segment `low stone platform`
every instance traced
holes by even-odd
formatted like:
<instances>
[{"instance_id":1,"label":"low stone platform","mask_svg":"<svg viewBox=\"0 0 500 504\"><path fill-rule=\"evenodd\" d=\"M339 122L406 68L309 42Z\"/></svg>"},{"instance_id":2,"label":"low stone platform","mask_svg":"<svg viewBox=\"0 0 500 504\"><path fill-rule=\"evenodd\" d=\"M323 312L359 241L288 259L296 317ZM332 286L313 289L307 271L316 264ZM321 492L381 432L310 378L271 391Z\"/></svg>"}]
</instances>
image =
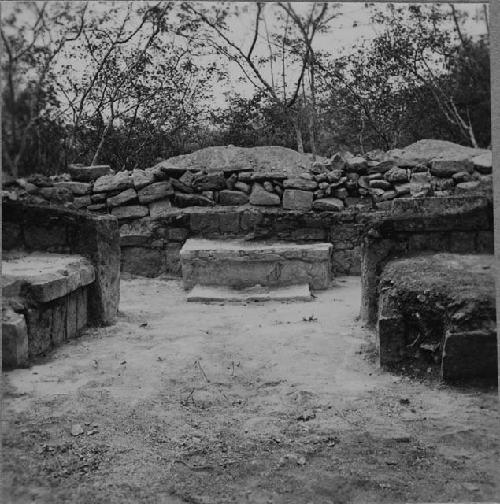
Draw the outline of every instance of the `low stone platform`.
<instances>
[{"instance_id":1,"label":"low stone platform","mask_svg":"<svg viewBox=\"0 0 500 504\"><path fill-rule=\"evenodd\" d=\"M188 289L196 285L223 285L239 288L249 287L259 284L263 286L282 286L306 283L313 289L327 289L331 279L331 265L332 245L328 243L317 243L303 244L256 241L228 240L188 239L180 251L184 287Z\"/></svg>"},{"instance_id":2,"label":"low stone platform","mask_svg":"<svg viewBox=\"0 0 500 504\"><path fill-rule=\"evenodd\" d=\"M2 263L2 362L5 369L26 365L30 358L39 355L64 341L75 337L88 323L88 288L95 280L94 266L83 256L46 253L4 252Z\"/></svg>"},{"instance_id":3,"label":"low stone platform","mask_svg":"<svg viewBox=\"0 0 500 504\"><path fill-rule=\"evenodd\" d=\"M452 254L444 253L436 254L428 253L391 261L385 267L380 278L377 329L377 342L381 367L393 368L412 367L426 369L439 366L441 378L447 381L466 380L476 378L496 378L498 368L494 274L494 255Z\"/></svg>"},{"instance_id":4,"label":"low stone platform","mask_svg":"<svg viewBox=\"0 0 500 504\"><path fill-rule=\"evenodd\" d=\"M283 302L312 301L312 297L309 289L309 285L305 284L282 287L268 287L256 286L238 290L230 287L212 286L204 286L196 285L187 296L187 302L219 303L222 302L238 303L276 301Z\"/></svg>"}]
</instances>

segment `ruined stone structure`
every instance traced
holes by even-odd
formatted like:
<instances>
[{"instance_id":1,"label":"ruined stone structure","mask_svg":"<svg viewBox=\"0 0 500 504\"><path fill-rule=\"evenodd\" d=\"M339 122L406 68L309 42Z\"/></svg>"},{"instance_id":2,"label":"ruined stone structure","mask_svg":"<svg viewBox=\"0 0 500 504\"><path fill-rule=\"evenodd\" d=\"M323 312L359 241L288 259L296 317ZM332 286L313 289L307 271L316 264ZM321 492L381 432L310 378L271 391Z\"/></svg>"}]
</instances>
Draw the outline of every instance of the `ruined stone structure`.
<instances>
[{"instance_id":1,"label":"ruined stone structure","mask_svg":"<svg viewBox=\"0 0 500 504\"><path fill-rule=\"evenodd\" d=\"M451 380L483 377L496 379L498 366L493 258L493 206L485 197L444 199L428 198L417 200L400 200L394 203L393 212L372 223L364 236L362 247L362 293L361 316L365 321L376 326L379 361L382 366L392 368L420 362L425 366L438 365L442 379Z\"/></svg>"},{"instance_id":2,"label":"ruined stone structure","mask_svg":"<svg viewBox=\"0 0 500 504\"><path fill-rule=\"evenodd\" d=\"M117 221L113 216L101 216L72 211L67 209L5 201L3 205L3 270L2 279L3 295L2 299L3 333L2 343L3 363L5 367L24 365L31 358L41 354L64 341L73 338L86 326L110 325L115 321L119 303L120 259L119 237Z\"/></svg>"},{"instance_id":3,"label":"ruined stone structure","mask_svg":"<svg viewBox=\"0 0 500 504\"><path fill-rule=\"evenodd\" d=\"M163 161L150 168L114 173L109 166L71 166L69 174L52 177L36 176L4 183L3 243L7 261L3 320L8 334L27 333L28 346L5 347L12 362L21 362L74 335L87 324L108 324L114 321L119 299L119 271L150 277L165 274L183 278L185 287L216 285L247 288L253 286L278 287L301 284L308 289L295 291L291 298L310 299L309 288L324 289L337 274L362 274L361 317L377 328L380 364L390 366L414 357L413 339L418 342L418 351L430 352L446 380L460 375L456 357L481 340L480 353L469 352L471 359L462 376L480 376L479 362L491 355L496 338L491 281L479 303L468 297L461 298L460 311L450 309L459 301L445 292L462 271L468 271L469 286L474 293L480 273L488 277L488 257L481 258L486 268L478 273L467 258L439 255L427 260L438 268L427 272L431 279L441 267L448 270L454 264L460 265L434 293L425 316L415 308L414 299L429 299L425 279L418 276L399 286L395 285L406 271L419 268L422 253L493 254L491 153L437 141L422 141L404 150L368 153L364 158L343 153L313 162L308 157L283 148L255 148L215 147ZM417 333L437 319L446 321L430 336ZM218 298L218 293L195 291L189 300ZM49 254L59 254L54 271L49 266ZM30 264L39 267L40 272L18 273ZM492 363L488 361L486 374L492 375ZM267 292L253 293L264 300ZM468 324L472 317L480 321L475 325ZM6 341L20 341L15 335ZM459 322L457 313L466 313Z\"/></svg>"}]
</instances>

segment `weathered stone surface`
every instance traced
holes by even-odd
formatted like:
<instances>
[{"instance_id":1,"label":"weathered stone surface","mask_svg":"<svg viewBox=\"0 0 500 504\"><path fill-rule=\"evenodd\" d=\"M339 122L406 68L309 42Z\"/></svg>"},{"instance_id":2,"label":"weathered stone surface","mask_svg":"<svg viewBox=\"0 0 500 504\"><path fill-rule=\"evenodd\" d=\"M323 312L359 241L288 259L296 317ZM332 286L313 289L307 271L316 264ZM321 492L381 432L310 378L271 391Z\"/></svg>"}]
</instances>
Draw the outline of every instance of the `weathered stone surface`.
<instances>
[{"instance_id":1,"label":"weathered stone surface","mask_svg":"<svg viewBox=\"0 0 500 504\"><path fill-rule=\"evenodd\" d=\"M250 194L251 188L252 187L248 184L247 183L238 181L239 182L235 182L234 187L235 190L241 191L247 194Z\"/></svg>"},{"instance_id":2,"label":"weathered stone surface","mask_svg":"<svg viewBox=\"0 0 500 504\"><path fill-rule=\"evenodd\" d=\"M372 174L377 173L384 174L391 169L396 167L396 165L394 161L390 160L386 160L381 162L374 166L370 166L368 169L368 174Z\"/></svg>"},{"instance_id":3,"label":"weathered stone surface","mask_svg":"<svg viewBox=\"0 0 500 504\"><path fill-rule=\"evenodd\" d=\"M277 243L269 244L260 242L256 243L239 240L227 240L223 241L188 239L180 251L184 286L189 289L196 284L205 285L228 285L240 288L258 284L268 286L309 283L312 288L320 289L328 287L331 276L331 244L319 243L300 245L289 243Z\"/></svg>"},{"instance_id":4,"label":"weathered stone surface","mask_svg":"<svg viewBox=\"0 0 500 504\"><path fill-rule=\"evenodd\" d=\"M434 177L431 182L431 185L434 191L451 191L455 188L455 184L452 178L442 178Z\"/></svg>"},{"instance_id":5,"label":"weathered stone surface","mask_svg":"<svg viewBox=\"0 0 500 504\"><path fill-rule=\"evenodd\" d=\"M151 217L149 218L145 217L122 225L120 227L120 246L135 246L144 245L152 241L153 241L153 235L155 227Z\"/></svg>"},{"instance_id":6,"label":"weathered stone surface","mask_svg":"<svg viewBox=\"0 0 500 504\"><path fill-rule=\"evenodd\" d=\"M452 178L455 183L469 182L472 180L472 176L470 173L466 172L458 172L453 175Z\"/></svg>"},{"instance_id":7,"label":"weathered stone surface","mask_svg":"<svg viewBox=\"0 0 500 504\"><path fill-rule=\"evenodd\" d=\"M408 174L407 170L402 168L397 167L394 167L387 171L384 176L385 180L386 180L393 183L402 182L408 182Z\"/></svg>"},{"instance_id":8,"label":"weathered stone surface","mask_svg":"<svg viewBox=\"0 0 500 504\"><path fill-rule=\"evenodd\" d=\"M178 180L183 184L190 187L192 186L195 178L195 175L190 171L186 171Z\"/></svg>"},{"instance_id":9,"label":"weathered stone surface","mask_svg":"<svg viewBox=\"0 0 500 504\"><path fill-rule=\"evenodd\" d=\"M310 292L309 285L303 284L284 287L263 287L257 288L253 287L241 290L236 290L229 287L211 286L204 286L196 285L187 296L187 302L219 303L224 302L238 302L242 303L251 302L275 301L279 302L310 301L313 299Z\"/></svg>"},{"instance_id":10,"label":"weathered stone surface","mask_svg":"<svg viewBox=\"0 0 500 504\"><path fill-rule=\"evenodd\" d=\"M170 274L180 276L182 270L181 266L180 251L183 245L179 243L167 243L165 250L165 271Z\"/></svg>"},{"instance_id":11,"label":"weathered stone surface","mask_svg":"<svg viewBox=\"0 0 500 504\"><path fill-rule=\"evenodd\" d=\"M105 212L107 209L107 205L104 203L96 203L98 204L93 204L88 206L87 209L88 210L92 212Z\"/></svg>"},{"instance_id":12,"label":"weathered stone surface","mask_svg":"<svg viewBox=\"0 0 500 504\"><path fill-rule=\"evenodd\" d=\"M144 187L137 192L140 204L145 204L171 196L174 192L172 186L172 184L168 181L161 182L157 182Z\"/></svg>"},{"instance_id":13,"label":"weathered stone surface","mask_svg":"<svg viewBox=\"0 0 500 504\"><path fill-rule=\"evenodd\" d=\"M27 311L25 318L28 332L28 350L29 358L42 354L51 348L52 309L40 309L32 308Z\"/></svg>"},{"instance_id":14,"label":"weathered stone surface","mask_svg":"<svg viewBox=\"0 0 500 504\"><path fill-rule=\"evenodd\" d=\"M88 259L75 255L67 255L38 252L10 259L2 260L2 267L3 281L16 282L22 285L22 289L29 298L41 303L46 303L55 299L63 297L80 287L87 285L93 282L95 278L94 268Z\"/></svg>"},{"instance_id":15,"label":"weathered stone surface","mask_svg":"<svg viewBox=\"0 0 500 504\"><path fill-rule=\"evenodd\" d=\"M262 183L264 189L269 192L272 193L274 192L274 188L272 183L269 181L267 180Z\"/></svg>"},{"instance_id":16,"label":"weathered stone surface","mask_svg":"<svg viewBox=\"0 0 500 504\"><path fill-rule=\"evenodd\" d=\"M488 150L488 152L472 158L471 161L473 165L475 170L482 174L488 174L492 173L492 152Z\"/></svg>"},{"instance_id":17,"label":"weathered stone surface","mask_svg":"<svg viewBox=\"0 0 500 504\"><path fill-rule=\"evenodd\" d=\"M123 190L127 189L133 185L133 180L126 171L116 173L115 175L106 175L99 178L95 181L93 188L93 192L106 192L118 190Z\"/></svg>"},{"instance_id":18,"label":"weathered stone surface","mask_svg":"<svg viewBox=\"0 0 500 504\"><path fill-rule=\"evenodd\" d=\"M425 183L413 182L413 181L409 183L410 194L411 196L416 198L425 197L429 195L431 193L432 187L430 183Z\"/></svg>"},{"instance_id":19,"label":"weathered stone surface","mask_svg":"<svg viewBox=\"0 0 500 504\"><path fill-rule=\"evenodd\" d=\"M236 183L238 180L238 175L235 173L234 172L231 176L226 179L226 185L229 190L234 190L234 187Z\"/></svg>"},{"instance_id":20,"label":"weathered stone surface","mask_svg":"<svg viewBox=\"0 0 500 504\"><path fill-rule=\"evenodd\" d=\"M121 271L130 273L141 276L150 277L154 277L159 275L165 271L165 262L164 251L161 249L145 247L122 247L121 266Z\"/></svg>"},{"instance_id":21,"label":"weathered stone surface","mask_svg":"<svg viewBox=\"0 0 500 504\"><path fill-rule=\"evenodd\" d=\"M194 190L192 186L184 183L174 178L170 178L170 182L175 190L183 193L190 194L194 193Z\"/></svg>"},{"instance_id":22,"label":"weathered stone surface","mask_svg":"<svg viewBox=\"0 0 500 504\"><path fill-rule=\"evenodd\" d=\"M167 199L165 200L153 202L149 204L149 211L151 219L157 219L167 217L171 215L173 207L171 201Z\"/></svg>"},{"instance_id":23,"label":"weathered stone surface","mask_svg":"<svg viewBox=\"0 0 500 504\"><path fill-rule=\"evenodd\" d=\"M251 205L262 206L275 206L281 204L281 200L279 196L275 194L267 192L259 183L254 183L250 196L249 200Z\"/></svg>"},{"instance_id":24,"label":"weathered stone surface","mask_svg":"<svg viewBox=\"0 0 500 504\"><path fill-rule=\"evenodd\" d=\"M472 181L468 182L458 183L456 186L456 192L457 194L464 193L477 190L480 188L480 182L478 181Z\"/></svg>"},{"instance_id":25,"label":"weathered stone surface","mask_svg":"<svg viewBox=\"0 0 500 504\"><path fill-rule=\"evenodd\" d=\"M300 177L291 178L284 180L283 185L284 189L297 189L305 191L309 190L310 191L317 189L318 185L317 181L307 179Z\"/></svg>"},{"instance_id":26,"label":"weathered stone surface","mask_svg":"<svg viewBox=\"0 0 500 504\"><path fill-rule=\"evenodd\" d=\"M78 165L74 164L68 166L68 171L74 181L87 182L91 182L101 177L109 174L111 170L110 165L98 165L90 166Z\"/></svg>"},{"instance_id":27,"label":"weathered stone surface","mask_svg":"<svg viewBox=\"0 0 500 504\"><path fill-rule=\"evenodd\" d=\"M134 169L131 176L134 188L137 190L141 189L146 186L153 183L155 179L154 173L150 171L148 172L142 169Z\"/></svg>"},{"instance_id":28,"label":"weathered stone surface","mask_svg":"<svg viewBox=\"0 0 500 504\"><path fill-rule=\"evenodd\" d=\"M80 182L72 181L67 181L63 182L58 182L54 184L54 187L59 188L59 187L68 189L75 195L85 195L91 193L92 185L89 183Z\"/></svg>"},{"instance_id":29,"label":"weathered stone surface","mask_svg":"<svg viewBox=\"0 0 500 504\"><path fill-rule=\"evenodd\" d=\"M249 201L249 197L244 193L239 191L227 190L222 190L219 194L219 203L222 205L238 206L247 204Z\"/></svg>"},{"instance_id":30,"label":"weathered stone surface","mask_svg":"<svg viewBox=\"0 0 500 504\"><path fill-rule=\"evenodd\" d=\"M445 159L435 159L431 161L431 174L438 177L452 177L456 173L465 171L466 172L471 173L473 169L473 164L470 159L464 158L449 158Z\"/></svg>"},{"instance_id":31,"label":"weathered stone surface","mask_svg":"<svg viewBox=\"0 0 500 504\"><path fill-rule=\"evenodd\" d=\"M382 179L375 179L369 181L369 187L372 188L379 188L384 190L388 190L392 188L392 184L386 180Z\"/></svg>"},{"instance_id":32,"label":"weathered stone surface","mask_svg":"<svg viewBox=\"0 0 500 504\"><path fill-rule=\"evenodd\" d=\"M192 183L195 188L200 191L222 190L226 188L226 183L224 175L222 171L220 172L212 172L212 173L195 176Z\"/></svg>"},{"instance_id":33,"label":"weathered stone surface","mask_svg":"<svg viewBox=\"0 0 500 504\"><path fill-rule=\"evenodd\" d=\"M191 194L175 193L174 200L176 205L182 208L190 206L213 206L214 202L208 198L202 195L196 194Z\"/></svg>"},{"instance_id":34,"label":"weathered stone surface","mask_svg":"<svg viewBox=\"0 0 500 504\"><path fill-rule=\"evenodd\" d=\"M345 159L346 167L346 171L353 171L361 174L366 172L368 167L366 159L360 156L355 156L353 157L348 157Z\"/></svg>"},{"instance_id":35,"label":"weathered stone surface","mask_svg":"<svg viewBox=\"0 0 500 504\"><path fill-rule=\"evenodd\" d=\"M281 181L287 179L287 174L282 171L276 171L270 170L272 171L264 171L257 173L250 173L250 181L257 182L261 182L268 181L277 180ZM239 179L242 180L244 179Z\"/></svg>"},{"instance_id":36,"label":"weathered stone surface","mask_svg":"<svg viewBox=\"0 0 500 504\"><path fill-rule=\"evenodd\" d=\"M183 228L175 228L169 227L167 230L167 236L168 240L174 241L183 242L187 239L189 233L187 229Z\"/></svg>"},{"instance_id":37,"label":"weathered stone surface","mask_svg":"<svg viewBox=\"0 0 500 504\"><path fill-rule=\"evenodd\" d=\"M401 161L409 161L415 164L420 163L424 164L436 158L447 159L460 157L461 158L470 158L484 153L488 151L464 146L447 141L430 139L423 139L402 149L397 149L387 152L387 155L393 158L400 164Z\"/></svg>"},{"instance_id":38,"label":"weathered stone surface","mask_svg":"<svg viewBox=\"0 0 500 504\"><path fill-rule=\"evenodd\" d=\"M2 309L2 367L6 369L26 366L28 362L28 333L24 315L16 313L9 309Z\"/></svg>"},{"instance_id":39,"label":"weathered stone surface","mask_svg":"<svg viewBox=\"0 0 500 504\"><path fill-rule=\"evenodd\" d=\"M137 193L134 188L130 188L106 200L107 206L111 208L126 204L131 202L137 199Z\"/></svg>"},{"instance_id":40,"label":"weathered stone surface","mask_svg":"<svg viewBox=\"0 0 500 504\"><path fill-rule=\"evenodd\" d=\"M89 316L93 325L109 325L115 321L119 300L119 262L120 252L117 219L109 215L98 215L64 209L59 207L3 202L3 222L15 222L22 225L23 232L17 247L43 251L53 249L56 242L58 248L83 256L90 260L94 267L95 281L89 285Z\"/></svg>"},{"instance_id":41,"label":"weathered stone surface","mask_svg":"<svg viewBox=\"0 0 500 504\"><path fill-rule=\"evenodd\" d=\"M72 201L74 197L72 192L69 188L65 187L44 187L40 189L40 194L45 198L51 201L59 203L63 203Z\"/></svg>"},{"instance_id":42,"label":"weathered stone surface","mask_svg":"<svg viewBox=\"0 0 500 504\"><path fill-rule=\"evenodd\" d=\"M243 171L265 172L270 171L282 172L287 176L296 176L309 168L312 163L312 156L307 154L301 154L291 149L277 146L262 146L249 148L230 146L216 146L200 149L192 153L169 158L165 163L186 170L198 171L204 170L208 173L216 171L222 171L226 173L233 173ZM319 158L319 162L327 159Z\"/></svg>"},{"instance_id":43,"label":"weathered stone surface","mask_svg":"<svg viewBox=\"0 0 500 504\"><path fill-rule=\"evenodd\" d=\"M283 201L282 205L284 209L293 210L308 211L312 209L313 200L313 196L312 192L308 191L297 190L291 189L285 189L283 196Z\"/></svg>"},{"instance_id":44,"label":"weathered stone surface","mask_svg":"<svg viewBox=\"0 0 500 504\"><path fill-rule=\"evenodd\" d=\"M411 188L411 184L409 183L405 183L403 184L395 184L394 189L398 197L408 194L410 194Z\"/></svg>"},{"instance_id":45,"label":"weathered stone surface","mask_svg":"<svg viewBox=\"0 0 500 504\"><path fill-rule=\"evenodd\" d=\"M429 359L422 359L422 354L427 352L436 364L440 364L442 376L445 380L451 380L481 377L496 377L497 367L495 323L495 292L492 270L493 256L454 254L427 254L390 261L384 269L379 286L378 336L380 345L380 363L393 365L410 359L414 367L422 366L425 370L429 365Z\"/></svg>"},{"instance_id":46,"label":"weathered stone surface","mask_svg":"<svg viewBox=\"0 0 500 504\"><path fill-rule=\"evenodd\" d=\"M78 209L87 207L91 205L92 203L90 195L85 195L87 196L75 197L72 203L75 208Z\"/></svg>"},{"instance_id":47,"label":"weathered stone surface","mask_svg":"<svg viewBox=\"0 0 500 504\"><path fill-rule=\"evenodd\" d=\"M489 378L496 379L498 366L497 339L496 331L479 330L474 331L460 332L447 331L444 341L441 370L442 378L446 381L464 380L472 378Z\"/></svg>"},{"instance_id":48,"label":"weathered stone surface","mask_svg":"<svg viewBox=\"0 0 500 504\"><path fill-rule=\"evenodd\" d=\"M344 208L344 204L342 200L337 198L321 198L323 199L318 199L314 201L312 206L313 210L322 211L339 211Z\"/></svg>"},{"instance_id":49,"label":"weathered stone surface","mask_svg":"<svg viewBox=\"0 0 500 504\"><path fill-rule=\"evenodd\" d=\"M112 209L111 214L119 219L135 219L147 216L149 214L149 210L147 206L135 205L131 205L129 206L117 207Z\"/></svg>"}]
</instances>

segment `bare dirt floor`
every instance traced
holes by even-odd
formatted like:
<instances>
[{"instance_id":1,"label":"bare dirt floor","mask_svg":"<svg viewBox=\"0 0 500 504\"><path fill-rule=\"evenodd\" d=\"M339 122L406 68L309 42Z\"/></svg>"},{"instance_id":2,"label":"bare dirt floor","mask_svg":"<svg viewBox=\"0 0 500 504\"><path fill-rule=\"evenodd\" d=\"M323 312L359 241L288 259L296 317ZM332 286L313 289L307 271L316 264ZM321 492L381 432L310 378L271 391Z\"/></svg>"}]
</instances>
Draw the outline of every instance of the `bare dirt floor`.
<instances>
[{"instance_id":1,"label":"bare dirt floor","mask_svg":"<svg viewBox=\"0 0 500 504\"><path fill-rule=\"evenodd\" d=\"M360 296L360 278L339 278L329 291L318 292L314 302L208 305L187 302L179 280L123 279L120 317L116 326L89 330L80 338L68 343L29 368L4 373L4 425L3 470L4 502L71 503L277 503L463 502L500 500L499 477L500 443L497 389L448 387L432 379L410 378L378 370L374 357L374 335L357 320Z\"/></svg>"}]
</instances>

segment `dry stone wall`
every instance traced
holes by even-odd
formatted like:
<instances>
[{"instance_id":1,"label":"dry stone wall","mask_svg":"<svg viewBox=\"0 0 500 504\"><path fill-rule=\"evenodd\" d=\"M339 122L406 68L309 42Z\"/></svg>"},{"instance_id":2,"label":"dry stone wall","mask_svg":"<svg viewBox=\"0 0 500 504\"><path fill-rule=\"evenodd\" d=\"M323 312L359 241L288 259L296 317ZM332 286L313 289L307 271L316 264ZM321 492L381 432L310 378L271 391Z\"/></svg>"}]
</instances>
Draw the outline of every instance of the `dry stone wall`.
<instances>
[{"instance_id":1,"label":"dry stone wall","mask_svg":"<svg viewBox=\"0 0 500 504\"><path fill-rule=\"evenodd\" d=\"M67 174L50 177L38 175L16 180L5 178L3 186L4 199L35 203L39 205L56 205L102 215L111 214L119 220L123 271L152 276L164 273L180 274L179 251L186 238L196 236L246 236L250 239L265 238L271 239L329 241L334 245L334 268L337 273L360 274L360 225L367 218L389 210L393 201L403 198L480 194L492 198L491 152L472 149L434 140L418 142L404 150L385 152L373 151L363 156L355 156L349 153L337 153L329 159L322 158L314 162L308 156L280 147L241 148L230 146L203 149L195 153L163 161L150 168L116 172L106 165L93 166L71 165ZM49 229L46 239L51 241Z\"/></svg>"}]
</instances>

